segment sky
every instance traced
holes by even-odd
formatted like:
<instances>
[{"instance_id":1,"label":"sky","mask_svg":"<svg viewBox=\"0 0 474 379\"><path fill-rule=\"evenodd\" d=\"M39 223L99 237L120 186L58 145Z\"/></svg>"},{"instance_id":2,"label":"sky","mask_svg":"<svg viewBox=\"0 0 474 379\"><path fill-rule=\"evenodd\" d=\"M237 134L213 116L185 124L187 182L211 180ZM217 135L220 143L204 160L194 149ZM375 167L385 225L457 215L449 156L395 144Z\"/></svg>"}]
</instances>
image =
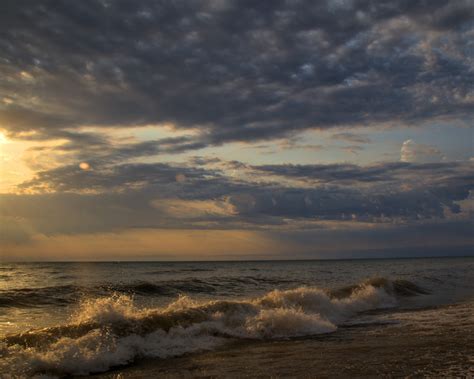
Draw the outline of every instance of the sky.
<instances>
[{"instance_id":1,"label":"sky","mask_svg":"<svg viewBox=\"0 0 474 379\"><path fill-rule=\"evenodd\" d=\"M428 1L398 0L239 1L59 0L3 0L0 5L0 260L190 260L375 258L474 254L473 204L474 172L474 0Z\"/></svg>"}]
</instances>

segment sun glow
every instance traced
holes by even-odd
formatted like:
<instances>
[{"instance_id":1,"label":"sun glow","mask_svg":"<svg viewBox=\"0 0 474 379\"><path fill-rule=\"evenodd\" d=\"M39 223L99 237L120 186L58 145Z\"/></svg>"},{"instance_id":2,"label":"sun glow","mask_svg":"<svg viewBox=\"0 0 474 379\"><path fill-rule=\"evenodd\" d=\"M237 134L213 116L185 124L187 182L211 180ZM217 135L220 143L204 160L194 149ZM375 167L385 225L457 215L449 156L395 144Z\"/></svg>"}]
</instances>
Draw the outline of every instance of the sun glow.
<instances>
[{"instance_id":1,"label":"sun glow","mask_svg":"<svg viewBox=\"0 0 474 379\"><path fill-rule=\"evenodd\" d=\"M24 162L23 157L26 151L31 144L8 138L5 132L0 131L0 193L13 193L17 191L16 186L22 182L32 177L32 171Z\"/></svg>"},{"instance_id":2,"label":"sun glow","mask_svg":"<svg viewBox=\"0 0 474 379\"><path fill-rule=\"evenodd\" d=\"M5 144L9 141L8 140L4 133L2 132L0 132L0 144Z\"/></svg>"}]
</instances>

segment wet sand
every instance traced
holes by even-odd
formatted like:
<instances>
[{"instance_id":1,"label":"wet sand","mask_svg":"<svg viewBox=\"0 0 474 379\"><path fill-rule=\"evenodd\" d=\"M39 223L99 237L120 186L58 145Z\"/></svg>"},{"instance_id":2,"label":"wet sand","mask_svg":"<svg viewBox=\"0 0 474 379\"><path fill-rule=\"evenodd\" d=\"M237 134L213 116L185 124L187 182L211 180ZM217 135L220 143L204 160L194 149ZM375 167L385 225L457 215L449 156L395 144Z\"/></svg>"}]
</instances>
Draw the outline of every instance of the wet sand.
<instances>
[{"instance_id":1,"label":"wet sand","mask_svg":"<svg viewBox=\"0 0 474 379\"><path fill-rule=\"evenodd\" d=\"M137 362L133 365L96 376L100 378L244 378L329 378L406 377L410 378L425 377L451 377L474 378L474 326L473 303L455 305L441 308L397 313L379 317L388 324L375 324L353 327L340 328L336 333L309 338L280 341L249 341L230 344L227 348L216 351L199 353L166 360L146 360Z\"/></svg>"}]
</instances>

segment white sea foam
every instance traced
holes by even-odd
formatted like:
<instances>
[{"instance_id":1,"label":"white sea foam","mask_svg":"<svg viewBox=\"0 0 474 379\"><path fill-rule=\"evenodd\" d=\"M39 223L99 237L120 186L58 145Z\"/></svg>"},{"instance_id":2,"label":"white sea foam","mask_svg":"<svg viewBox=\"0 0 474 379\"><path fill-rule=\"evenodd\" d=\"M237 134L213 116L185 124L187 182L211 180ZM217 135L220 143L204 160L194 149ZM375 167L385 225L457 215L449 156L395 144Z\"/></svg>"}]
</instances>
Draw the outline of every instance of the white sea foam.
<instances>
[{"instance_id":1,"label":"white sea foam","mask_svg":"<svg viewBox=\"0 0 474 379\"><path fill-rule=\"evenodd\" d=\"M4 357L0 364L0 371L26 376L37 374L67 375L106 371L112 367L127 364L141 357L167 358L193 352L214 349L235 338L270 339L303 336L334 332L338 326L361 311L396 306L396 299L387 286L377 286L367 283L355 287L346 297L332 297L323 289L303 287L285 291L275 290L259 298L242 301L220 301L199 302L187 297L181 297L163 309L141 309L135 306L132 298L123 295L86 301L72 318L70 324L58 327L35 331L5 339L0 347L0 352Z\"/></svg>"}]
</instances>

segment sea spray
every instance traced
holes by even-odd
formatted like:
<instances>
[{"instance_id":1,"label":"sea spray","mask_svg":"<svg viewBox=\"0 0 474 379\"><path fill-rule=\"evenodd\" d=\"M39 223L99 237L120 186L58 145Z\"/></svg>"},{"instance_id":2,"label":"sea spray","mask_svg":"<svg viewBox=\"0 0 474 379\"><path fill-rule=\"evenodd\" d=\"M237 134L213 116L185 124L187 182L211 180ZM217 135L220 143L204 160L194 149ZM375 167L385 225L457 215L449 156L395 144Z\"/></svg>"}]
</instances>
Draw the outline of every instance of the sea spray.
<instances>
[{"instance_id":1,"label":"sea spray","mask_svg":"<svg viewBox=\"0 0 474 379\"><path fill-rule=\"evenodd\" d=\"M45 374L61 376L68 375L80 375L105 371L113 367L127 364L144 357L166 358L203 350L215 349L229 341L237 339L269 339L298 337L335 332L338 326L363 311L397 306L397 296L408 294L399 288L416 288L412 283L405 284L378 279L361 283L345 290L345 296L315 287L301 287L289 290L274 290L261 297L245 300L224 300L202 301L183 296L163 308L140 308L135 305L132 297L125 295L115 295L109 298L88 299L83 302L68 324L31 331L6 337L1 343L0 350L2 357L0 371L12 373L12 377Z\"/></svg>"}]
</instances>

